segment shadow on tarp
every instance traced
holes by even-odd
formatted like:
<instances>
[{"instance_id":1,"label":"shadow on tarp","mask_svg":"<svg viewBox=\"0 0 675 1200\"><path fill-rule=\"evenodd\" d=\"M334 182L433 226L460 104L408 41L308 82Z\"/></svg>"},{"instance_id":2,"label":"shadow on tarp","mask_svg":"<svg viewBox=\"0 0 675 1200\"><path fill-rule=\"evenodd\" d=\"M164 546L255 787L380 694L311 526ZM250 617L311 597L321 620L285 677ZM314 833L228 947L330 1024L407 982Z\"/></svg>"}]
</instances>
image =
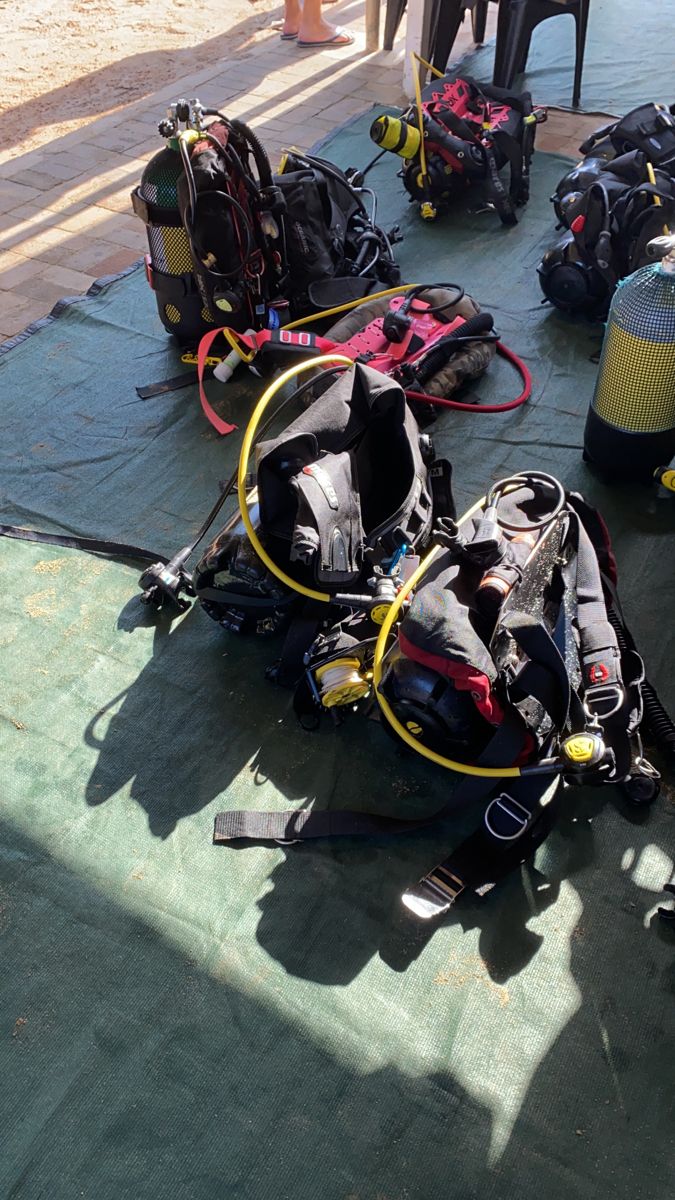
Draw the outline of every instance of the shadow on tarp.
<instances>
[{"instance_id":1,"label":"shadow on tarp","mask_svg":"<svg viewBox=\"0 0 675 1200\"><path fill-rule=\"evenodd\" d=\"M245 937L235 924L225 937L198 937L189 952L179 944L186 936L161 909L143 910L143 883L130 880L116 900L106 894L107 881L62 865L46 848L4 823L0 827L0 863L3 958L0 1119L4 1130L0 1190L7 1198L64 1200L94 1194L105 1200L176 1197L209 1200L218 1195L238 1198L406 1200L484 1200L485 1196L562 1200L667 1200L672 1160L671 1072L673 963L659 949L664 935L642 928L639 891L627 887L619 934L600 896L582 912L569 944L578 1009L541 1059L535 1054L521 1090L510 1097L497 1083L508 1078L514 1048L508 1030L514 1019L529 1021L533 1047L561 997L492 990L470 959L435 977L423 1005L410 1009L400 980L390 977L386 996L343 993L340 1005L314 989L310 1008L299 1007L288 984L269 990L269 967L245 970ZM483 1064L479 1101L463 1083L466 1047L478 1038ZM475 1027L481 994L491 999L491 1019L478 1031ZM509 1132L496 1139L493 1113L499 1110ZM620 962L634 952L632 972ZM366 1036L374 1015L377 1037Z\"/></svg>"},{"instance_id":2,"label":"shadow on tarp","mask_svg":"<svg viewBox=\"0 0 675 1200\"><path fill-rule=\"evenodd\" d=\"M97 755L83 794L92 809L109 803L117 810L125 793L147 814L148 833L163 841L176 836L178 823L204 812L197 831L207 851L215 805L226 808L305 807L365 809L403 816L430 814L441 808L456 780L395 746L380 726L356 716L336 731L328 721L314 734L299 728L288 693L263 682L264 667L271 661L279 640L227 638L195 609L174 628L163 624L152 632L153 654L126 689L99 708L85 730L84 744ZM257 941L289 974L329 986L345 986L356 978L375 954L399 973L408 969L438 930L438 924L417 926L400 906L400 895L481 821L480 803L423 832L382 841L350 839L319 842L266 850L270 886L258 900ZM563 881L583 872L608 875L616 886L617 848L630 845L636 830L644 842L658 835L662 813L631 809L613 789L569 791L553 838L559 848L551 869L529 868L505 881L483 900L465 897L448 919L464 931L477 930L480 952L491 978L502 985L521 972L539 951L542 939L527 924L556 901ZM215 857L211 870L245 873L252 846L243 843L209 850ZM589 821L596 816L613 829L613 849L606 863L597 862ZM536 859L548 861L548 849ZM139 604L144 620L152 620Z\"/></svg>"},{"instance_id":3,"label":"shadow on tarp","mask_svg":"<svg viewBox=\"0 0 675 1200\"><path fill-rule=\"evenodd\" d=\"M364 721L306 736L291 716L289 696L263 683L263 669L277 653L271 642L228 638L197 609L169 629L136 622L129 609L138 572L72 552L4 543L3 724L10 743L4 813L50 852L8 830L2 851L3 1027L3 1127L12 1157L3 1159L0 1189L20 1200L69 1200L83 1190L107 1197L277 1197L376 1200L483 1200L516 1194L527 1200L665 1200L670 1191L673 932L649 927L650 909L672 866L672 800L665 794L642 824L629 825L607 799L580 793L528 870L483 902L462 907L427 940L399 924L398 895L464 833L473 817L465 813L447 834L365 846L215 848L209 843L214 812L222 807L278 808L299 801L413 814L441 807L449 779L418 761L398 759L383 731ZM0 360L7 432L1 447L7 519L128 538L169 551L184 543L231 468L235 447L207 431L191 390L142 405L133 386L175 372L165 337L148 319L150 298L137 274L38 332ZM580 461L578 447L593 377L584 336L541 316L533 265L551 224L547 195L561 163L542 156L536 171L536 199L514 235L472 218L426 232L410 223L405 261L443 262L498 314L500 325L536 371L532 404L505 418L464 417L438 422L437 441L455 461L460 506L480 494L486 482L530 462L599 497L617 540L624 602L659 688L672 689L672 566L664 524L634 494L597 489ZM504 386L496 371L482 393ZM401 201L383 190L390 212Z\"/></svg>"},{"instance_id":4,"label":"shadow on tarp","mask_svg":"<svg viewBox=\"0 0 675 1200\"><path fill-rule=\"evenodd\" d=\"M420 923L401 905L401 893L476 827L482 816L481 805L441 822L430 831L404 837L397 845L341 839L329 847L322 843L289 847L268 878L273 886L256 902L261 914L256 935L262 947L292 975L330 985L346 986L363 968L373 952L398 973L407 971L444 926L477 936L478 954L492 982L504 986L527 968L543 945L544 937L528 926L557 902L563 885L571 883L591 906L600 886L620 904L624 886L621 873L624 855L637 855L653 843L663 846L663 883L667 882L672 847L667 843L673 798L669 792L661 799L666 815L630 806L616 789L568 791L557 824L533 862L522 864L482 898L467 892L444 919ZM608 858L603 861L594 832L596 820L603 830L601 840L609 845Z\"/></svg>"}]
</instances>

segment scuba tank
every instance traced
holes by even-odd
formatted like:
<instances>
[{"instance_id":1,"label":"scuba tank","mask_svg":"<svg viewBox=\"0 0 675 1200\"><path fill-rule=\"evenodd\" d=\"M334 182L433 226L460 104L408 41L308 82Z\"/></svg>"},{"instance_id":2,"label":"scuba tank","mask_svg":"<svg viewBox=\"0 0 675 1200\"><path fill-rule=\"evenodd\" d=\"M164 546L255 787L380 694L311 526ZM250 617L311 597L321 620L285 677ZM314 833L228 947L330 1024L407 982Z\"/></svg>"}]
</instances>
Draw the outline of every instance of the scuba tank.
<instances>
[{"instance_id":1,"label":"scuba tank","mask_svg":"<svg viewBox=\"0 0 675 1200\"><path fill-rule=\"evenodd\" d=\"M169 108L167 118L158 125L159 133L167 139L167 145L149 161L142 175L140 184L131 195L133 210L146 224L149 247L145 260L148 281L155 294L159 317L166 330L175 336L179 342L194 343L214 322L200 295L193 272L193 264L189 241L180 212L178 198L178 183L184 168L175 135L181 122L186 126L183 136L189 136L192 130L195 140L201 127L202 111L199 101L178 100Z\"/></svg>"},{"instance_id":2,"label":"scuba tank","mask_svg":"<svg viewBox=\"0 0 675 1200\"><path fill-rule=\"evenodd\" d=\"M609 473L639 479L650 479L657 468L675 454L675 235L652 238L647 249L651 257L663 256L660 263L643 267L619 283L609 311L595 391L587 417L584 440L584 459L597 465Z\"/></svg>"}]
</instances>

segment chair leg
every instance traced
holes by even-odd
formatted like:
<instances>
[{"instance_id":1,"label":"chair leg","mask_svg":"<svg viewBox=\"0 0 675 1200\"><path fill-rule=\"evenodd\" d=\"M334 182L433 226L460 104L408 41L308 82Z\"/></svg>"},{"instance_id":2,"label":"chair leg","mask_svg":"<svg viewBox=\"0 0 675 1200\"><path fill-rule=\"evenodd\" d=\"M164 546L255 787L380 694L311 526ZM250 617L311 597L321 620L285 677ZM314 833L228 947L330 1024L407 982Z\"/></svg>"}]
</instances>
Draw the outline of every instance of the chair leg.
<instances>
[{"instance_id":1,"label":"chair leg","mask_svg":"<svg viewBox=\"0 0 675 1200\"><path fill-rule=\"evenodd\" d=\"M519 69L527 43L530 30L530 23L528 19L528 0L510 0L508 29L501 67L501 77L500 86L507 88L512 86Z\"/></svg>"},{"instance_id":2,"label":"chair leg","mask_svg":"<svg viewBox=\"0 0 675 1200\"><path fill-rule=\"evenodd\" d=\"M464 19L464 6L461 0L441 0L433 41L433 65L437 70L445 71L450 55L460 27Z\"/></svg>"},{"instance_id":3,"label":"chair leg","mask_svg":"<svg viewBox=\"0 0 675 1200\"><path fill-rule=\"evenodd\" d=\"M524 74L526 70L529 55L532 33L531 27L528 32L523 51L522 57L518 67L518 74Z\"/></svg>"},{"instance_id":4,"label":"chair leg","mask_svg":"<svg viewBox=\"0 0 675 1200\"><path fill-rule=\"evenodd\" d=\"M584 54L589 12L590 0L581 0L575 14L576 22L576 48L575 69L573 93L573 108L579 107Z\"/></svg>"},{"instance_id":5,"label":"chair leg","mask_svg":"<svg viewBox=\"0 0 675 1200\"><path fill-rule=\"evenodd\" d=\"M509 36L511 0L498 0L499 5L493 74L493 85L498 86L504 86L503 77L503 71L505 52Z\"/></svg>"},{"instance_id":6,"label":"chair leg","mask_svg":"<svg viewBox=\"0 0 675 1200\"><path fill-rule=\"evenodd\" d=\"M474 43L480 45L484 44L486 24L488 9L488 0L476 0L471 12L472 28L472 34Z\"/></svg>"},{"instance_id":7,"label":"chair leg","mask_svg":"<svg viewBox=\"0 0 675 1200\"><path fill-rule=\"evenodd\" d=\"M387 0L383 39L383 50L392 51L394 41L406 7L406 0Z\"/></svg>"}]
</instances>

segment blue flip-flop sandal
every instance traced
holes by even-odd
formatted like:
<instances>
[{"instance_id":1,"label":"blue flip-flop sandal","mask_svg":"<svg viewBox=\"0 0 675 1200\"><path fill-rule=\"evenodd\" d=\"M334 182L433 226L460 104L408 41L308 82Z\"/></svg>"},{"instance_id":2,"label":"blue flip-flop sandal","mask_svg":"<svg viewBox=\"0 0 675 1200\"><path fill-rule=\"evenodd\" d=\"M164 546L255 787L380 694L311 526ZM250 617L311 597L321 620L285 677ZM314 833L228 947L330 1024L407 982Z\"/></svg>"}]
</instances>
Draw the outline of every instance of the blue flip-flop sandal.
<instances>
[{"instance_id":1,"label":"blue flip-flop sandal","mask_svg":"<svg viewBox=\"0 0 675 1200\"><path fill-rule=\"evenodd\" d=\"M334 35L330 38L317 41L306 41L298 39L297 45L302 48L342 47L352 45L355 39L353 35L347 31L338 27L335 31Z\"/></svg>"}]
</instances>

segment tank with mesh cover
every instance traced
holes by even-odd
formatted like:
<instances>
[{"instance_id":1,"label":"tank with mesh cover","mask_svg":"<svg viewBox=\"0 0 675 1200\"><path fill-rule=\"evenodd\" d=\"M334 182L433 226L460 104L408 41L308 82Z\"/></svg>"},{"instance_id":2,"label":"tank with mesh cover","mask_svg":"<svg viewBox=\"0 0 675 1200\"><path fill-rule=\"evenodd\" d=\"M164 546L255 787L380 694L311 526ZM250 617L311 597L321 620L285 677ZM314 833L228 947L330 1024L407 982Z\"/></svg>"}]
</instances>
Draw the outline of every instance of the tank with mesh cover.
<instances>
[{"instance_id":1,"label":"tank with mesh cover","mask_svg":"<svg viewBox=\"0 0 675 1200\"><path fill-rule=\"evenodd\" d=\"M669 460L675 453L675 236L663 236L648 243L652 257L664 255L661 262L640 268L619 284L609 311L596 385L585 428L584 457L612 475L649 479L660 464Z\"/></svg>"}]
</instances>

